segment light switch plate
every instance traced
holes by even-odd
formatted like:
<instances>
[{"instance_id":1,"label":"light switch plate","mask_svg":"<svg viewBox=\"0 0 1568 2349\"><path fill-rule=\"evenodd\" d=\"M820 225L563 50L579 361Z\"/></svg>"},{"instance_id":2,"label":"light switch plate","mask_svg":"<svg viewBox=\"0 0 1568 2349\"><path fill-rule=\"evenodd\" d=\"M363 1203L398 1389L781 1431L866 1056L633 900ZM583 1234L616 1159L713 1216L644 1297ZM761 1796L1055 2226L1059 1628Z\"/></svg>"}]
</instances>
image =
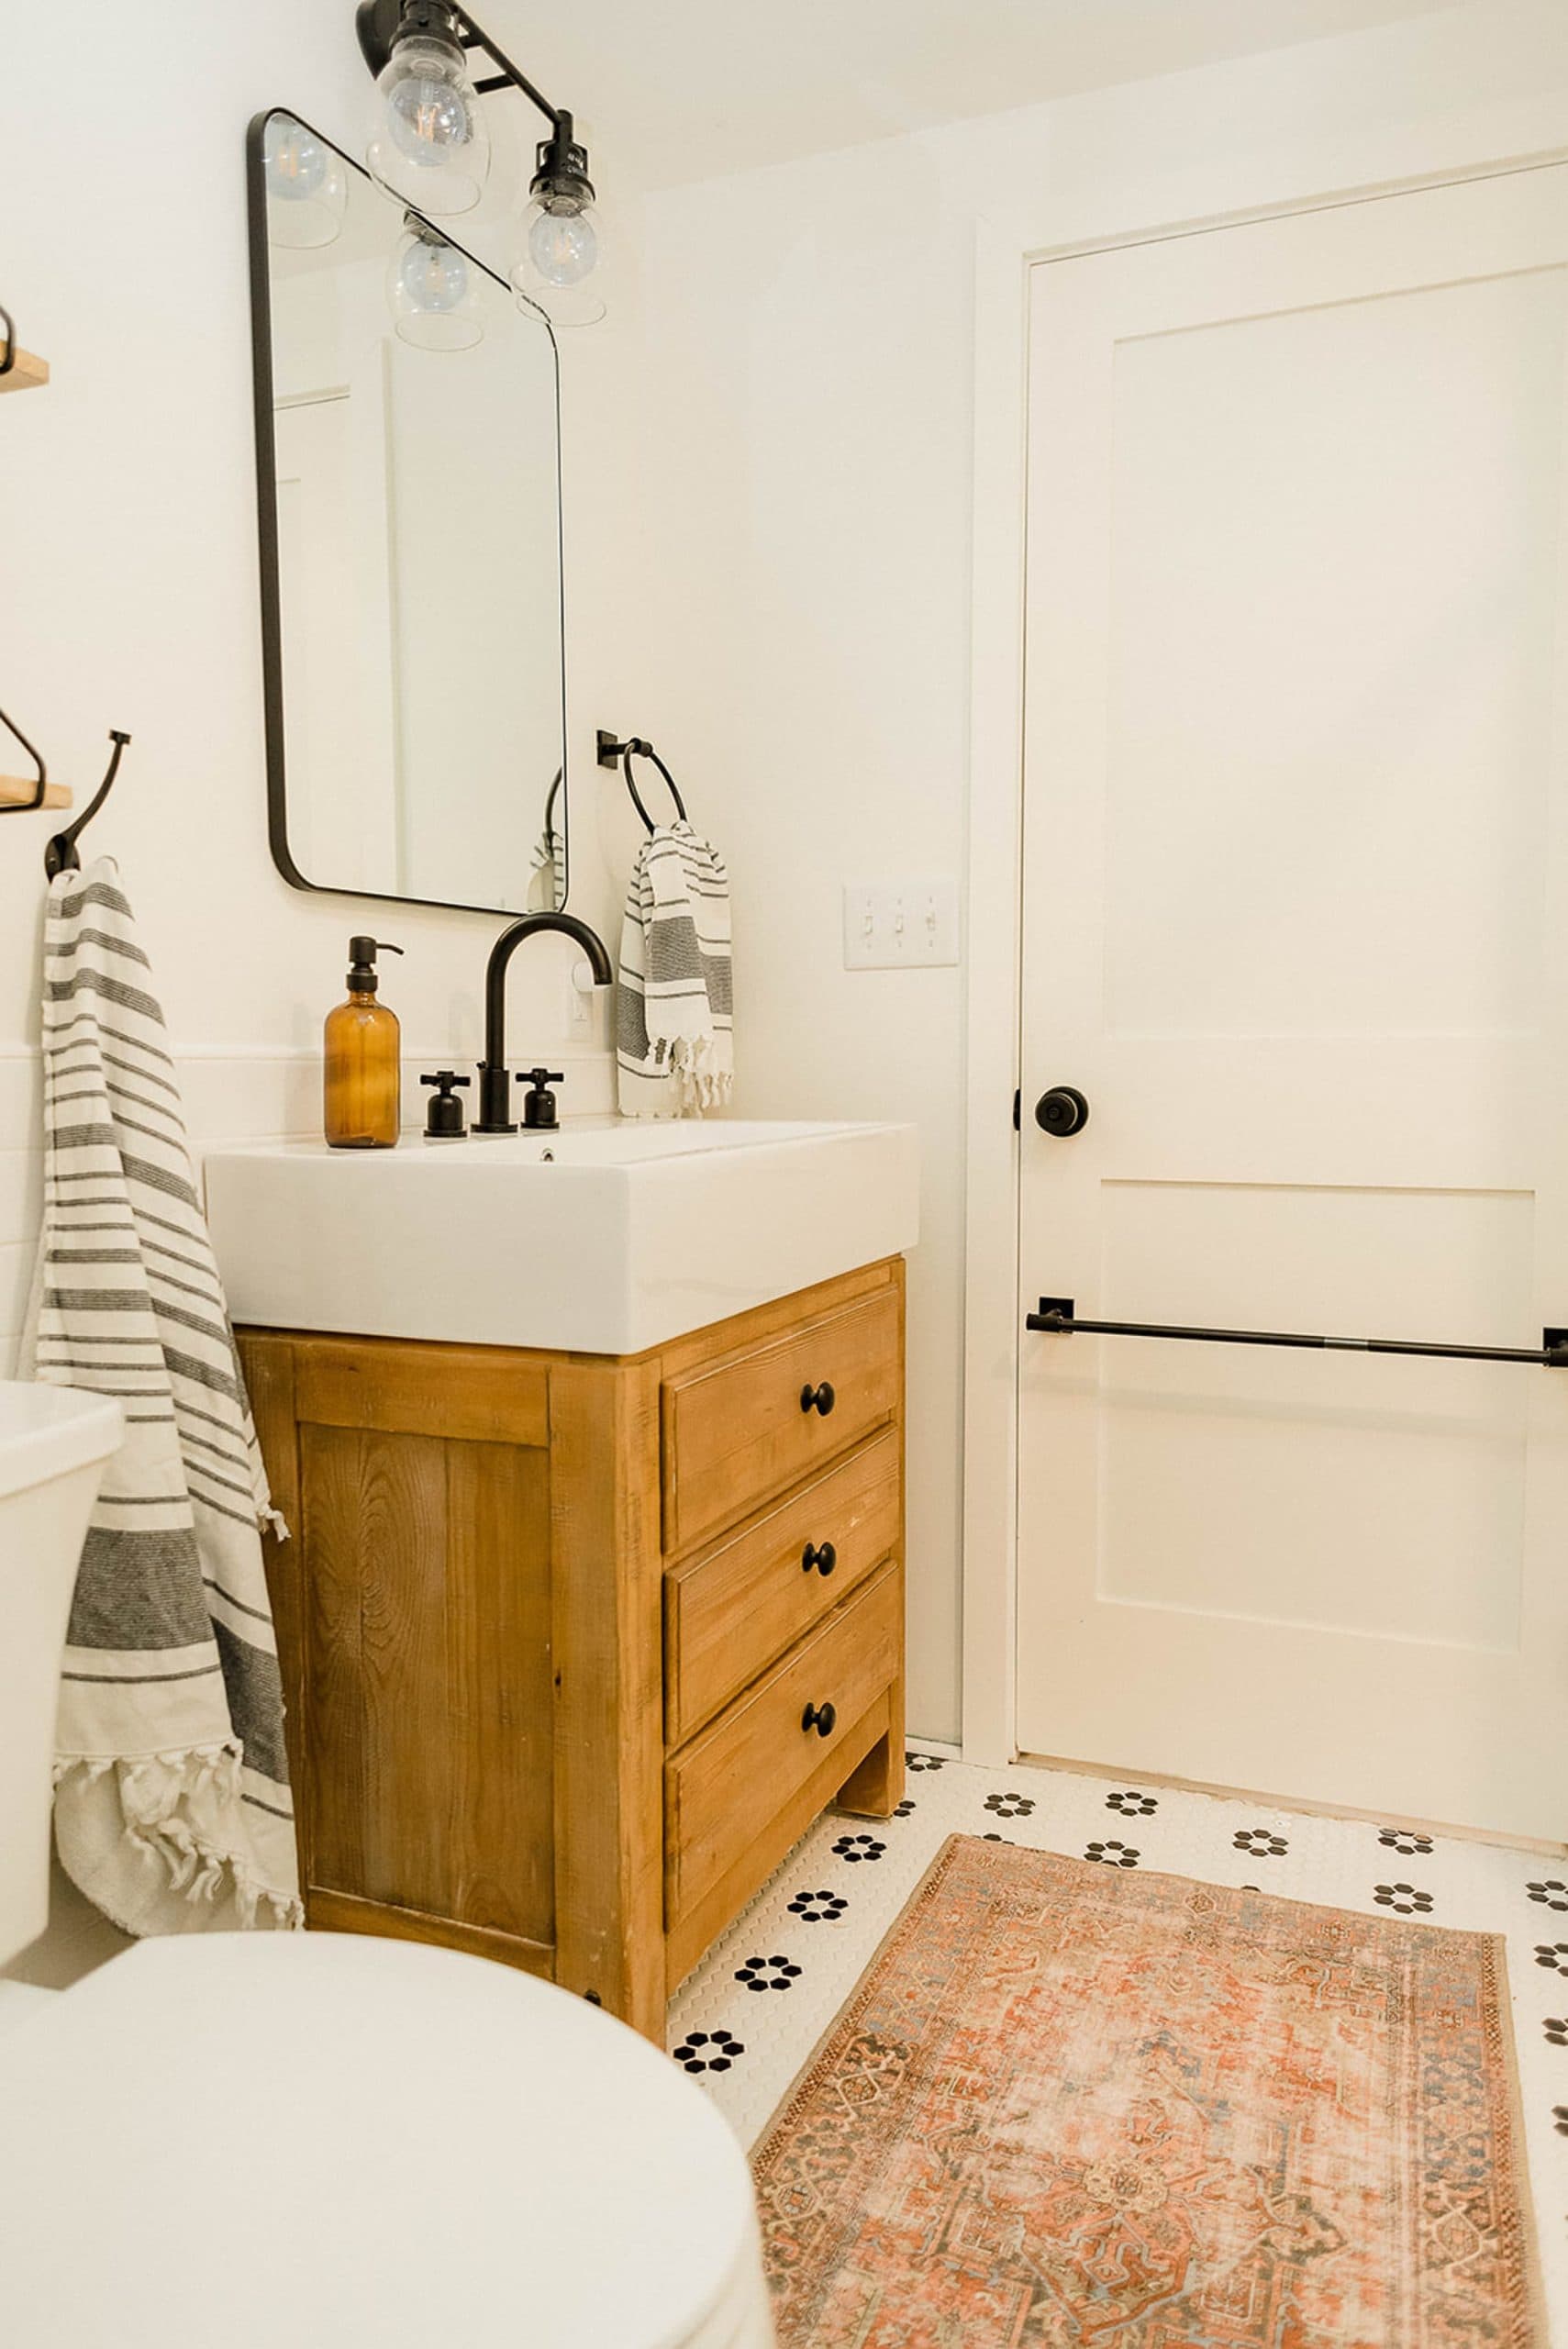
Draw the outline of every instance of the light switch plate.
<instances>
[{"instance_id":1,"label":"light switch plate","mask_svg":"<svg viewBox=\"0 0 1568 2349\"><path fill-rule=\"evenodd\" d=\"M843 904L843 956L845 969L933 967L956 964L959 960L959 911L957 881L936 879L845 886Z\"/></svg>"}]
</instances>

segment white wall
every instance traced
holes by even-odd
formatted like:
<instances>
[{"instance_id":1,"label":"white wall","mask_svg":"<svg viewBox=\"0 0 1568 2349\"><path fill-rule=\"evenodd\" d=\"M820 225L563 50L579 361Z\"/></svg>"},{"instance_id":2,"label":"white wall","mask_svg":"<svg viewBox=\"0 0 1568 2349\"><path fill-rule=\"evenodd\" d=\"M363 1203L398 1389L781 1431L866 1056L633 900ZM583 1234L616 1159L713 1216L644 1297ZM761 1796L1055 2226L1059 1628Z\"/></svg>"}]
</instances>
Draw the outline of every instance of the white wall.
<instances>
[{"instance_id":1,"label":"white wall","mask_svg":"<svg viewBox=\"0 0 1568 2349\"><path fill-rule=\"evenodd\" d=\"M644 553L654 582L623 659L633 723L664 750L734 869L740 1102L751 1114L877 1115L917 1119L925 1141L925 1241L911 1270L910 1728L943 1737L960 1729L960 1559L964 1082L962 971L849 974L840 966L840 888L847 882L962 871L965 856L973 457L973 259L977 218L1018 222L1021 248L1097 239L1568 145L1568 22L1560 7L1491 0L1420 22L878 143L652 197L643 210L646 360L640 371ZM1053 1066L1023 1072L1029 1087L1074 1074Z\"/></svg>"},{"instance_id":2,"label":"white wall","mask_svg":"<svg viewBox=\"0 0 1568 2349\"><path fill-rule=\"evenodd\" d=\"M369 928L408 950L384 980L415 1069L478 1054L483 964L496 920L300 895L271 865L266 841L243 154L248 118L266 104L289 103L353 148L369 91L348 1L282 0L247 10L170 0L150 13L92 0L75 13L68 59L48 11L21 16L7 29L6 135L0 142L0 296L17 315L22 341L50 360L51 385L0 401L0 701L44 748L53 778L90 790L101 775L111 725L134 734L113 799L89 839L117 856L152 959L198 1139L317 1130L319 1023L341 992L347 935ZM44 841L61 820L42 814L0 818L0 1374L10 1365L38 1215L37 986ZM584 337L568 356L569 596L595 645L595 530L611 513L610 474L583 437L617 378L614 333ZM603 1108L611 1099L602 1037L566 1044L567 943L540 941L514 964L510 1041L518 1066L543 1056L572 1070L568 1107ZM573 907L602 922L612 896L595 851L592 753L596 665L586 654L574 666L573 757L586 732L587 812L573 839Z\"/></svg>"},{"instance_id":3,"label":"white wall","mask_svg":"<svg viewBox=\"0 0 1568 2349\"><path fill-rule=\"evenodd\" d=\"M756 1112L915 1117L925 1134L926 1237L912 1279L911 1726L940 1736L958 1729L963 973L844 974L839 898L843 882L962 869L967 775L974 220L1018 217L1041 242L1095 238L1568 144L1568 20L1541 0L1490 0L1413 24L900 139L662 195L610 219L624 278L607 327L563 341L575 906L606 928L637 825L591 759L596 722L656 739L736 869L741 1108ZM170 0L150 16L88 0L61 79L58 39L39 11L8 28L9 87L53 90L57 104L9 109L0 153L1 295L56 370L52 386L0 403L0 698L45 745L58 778L92 786L113 724L137 736L96 841L118 853L152 953L199 1136L314 1130L320 1019L339 992L346 934L365 923L410 950L386 980L417 1065L478 1051L482 964L495 921L296 895L266 855L242 163L245 122L263 104L287 103L354 145L366 95L347 0L283 0L247 13ZM38 1187L33 1055L43 817L0 818L0 1369L17 1326ZM517 1063L562 1052L564 966L536 946L517 966L512 1034ZM572 1107L608 1103L605 1057L573 1058ZM642 242L646 338L636 345L635 247Z\"/></svg>"}]
</instances>

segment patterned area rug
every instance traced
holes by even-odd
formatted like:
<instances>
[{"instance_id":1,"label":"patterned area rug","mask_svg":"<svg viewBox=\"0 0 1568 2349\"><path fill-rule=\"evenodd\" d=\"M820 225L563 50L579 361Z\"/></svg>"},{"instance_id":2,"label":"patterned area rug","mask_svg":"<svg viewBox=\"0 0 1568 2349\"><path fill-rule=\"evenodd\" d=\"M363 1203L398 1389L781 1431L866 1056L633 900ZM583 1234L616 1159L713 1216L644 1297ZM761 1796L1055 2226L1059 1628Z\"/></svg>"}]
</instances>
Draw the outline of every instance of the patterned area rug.
<instances>
[{"instance_id":1,"label":"patterned area rug","mask_svg":"<svg viewBox=\"0 0 1568 2349\"><path fill-rule=\"evenodd\" d=\"M1502 1940L1103 1866L955 1834L950 1839L775 2121L754 2162L782 2349L1545 2349L1517 2117Z\"/></svg>"}]
</instances>

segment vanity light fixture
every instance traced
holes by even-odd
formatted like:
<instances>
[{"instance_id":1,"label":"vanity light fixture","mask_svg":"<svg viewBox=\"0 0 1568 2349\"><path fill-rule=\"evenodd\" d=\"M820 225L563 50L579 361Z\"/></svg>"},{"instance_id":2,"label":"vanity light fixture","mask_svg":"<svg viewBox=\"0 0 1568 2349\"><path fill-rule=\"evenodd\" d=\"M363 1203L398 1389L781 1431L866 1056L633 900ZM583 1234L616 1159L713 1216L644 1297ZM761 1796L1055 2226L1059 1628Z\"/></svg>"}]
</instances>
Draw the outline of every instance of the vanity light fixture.
<instances>
[{"instance_id":1,"label":"vanity light fixture","mask_svg":"<svg viewBox=\"0 0 1568 2349\"><path fill-rule=\"evenodd\" d=\"M595 290L585 284L600 255L587 151L576 139L572 112L554 106L467 12L447 0L361 0L355 18L361 48L376 82L366 161L373 177L428 221L460 215L478 203L488 175L490 150L480 98L493 90L516 89L547 119L550 133L539 141L510 276L522 306L541 309L555 324L587 324L605 313ZM470 73L467 52L481 51L496 70L476 82Z\"/></svg>"}]
</instances>

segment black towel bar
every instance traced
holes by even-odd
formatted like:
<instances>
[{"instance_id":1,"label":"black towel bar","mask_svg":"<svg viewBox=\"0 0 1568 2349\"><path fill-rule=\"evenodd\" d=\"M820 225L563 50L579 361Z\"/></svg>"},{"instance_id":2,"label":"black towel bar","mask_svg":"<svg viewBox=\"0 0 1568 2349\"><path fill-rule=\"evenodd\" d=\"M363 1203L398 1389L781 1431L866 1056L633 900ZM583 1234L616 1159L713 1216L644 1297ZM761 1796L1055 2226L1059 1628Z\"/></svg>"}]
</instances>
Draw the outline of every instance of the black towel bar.
<instances>
[{"instance_id":1,"label":"black towel bar","mask_svg":"<svg viewBox=\"0 0 1568 2349\"><path fill-rule=\"evenodd\" d=\"M1073 1298L1041 1297L1037 1310L1025 1318L1027 1330L1053 1335L1107 1334L1193 1341L1512 1363L1568 1369L1568 1327L1545 1327L1540 1349L1515 1349L1433 1342L1182 1326L1078 1319Z\"/></svg>"}]
</instances>

